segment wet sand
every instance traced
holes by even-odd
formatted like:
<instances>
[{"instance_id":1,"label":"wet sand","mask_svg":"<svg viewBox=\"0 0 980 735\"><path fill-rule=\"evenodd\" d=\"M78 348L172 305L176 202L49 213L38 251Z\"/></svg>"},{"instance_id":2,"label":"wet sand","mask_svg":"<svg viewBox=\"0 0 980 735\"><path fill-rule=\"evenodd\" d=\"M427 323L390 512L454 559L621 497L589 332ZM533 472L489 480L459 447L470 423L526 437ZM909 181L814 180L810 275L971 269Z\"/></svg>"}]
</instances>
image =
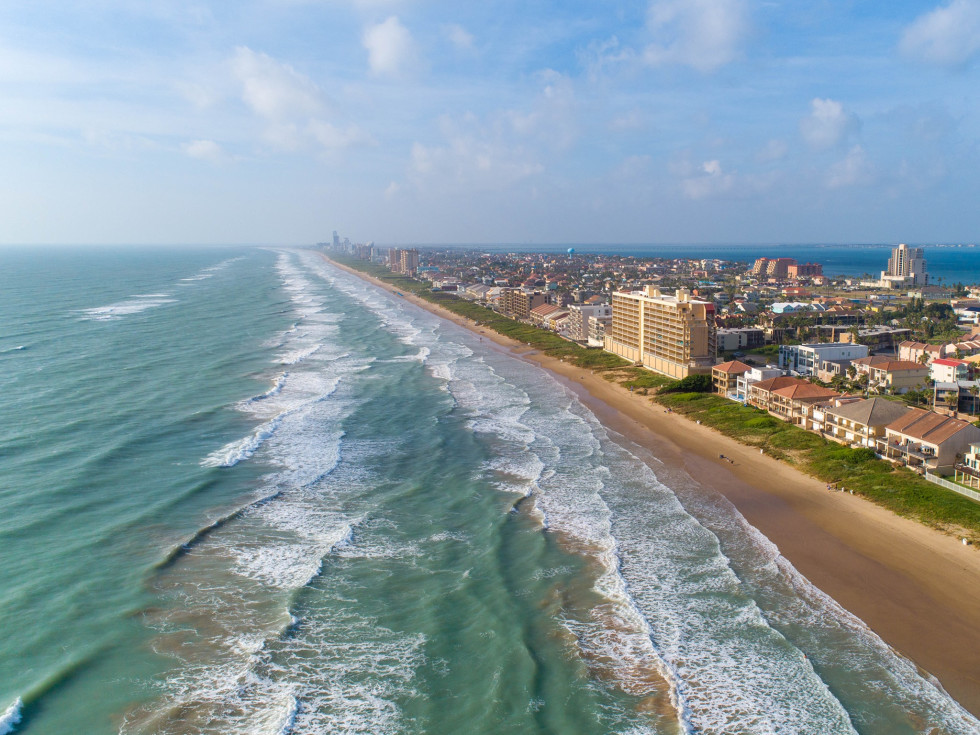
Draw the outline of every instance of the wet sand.
<instances>
[{"instance_id":1,"label":"wet sand","mask_svg":"<svg viewBox=\"0 0 980 735\"><path fill-rule=\"evenodd\" d=\"M975 715L980 716L980 552L973 546L963 546L960 540L895 514L857 496L827 490L824 483L713 430L675 414L666 414L662 407L592 373L537 352L500 334L476 327L473 322L407 293L401 297L473 331L525 360L533 361L551 371L569 386L606 426L645 448L670 467L682 469L697 482L726 496L752 525L759 529L805 577L868 625L889 644L938 679L949 693ZM396 293L390 285L334 263L358 276ZM719 458L719 453L731 458L732 463Z\"/></svg>"}]
</instances>

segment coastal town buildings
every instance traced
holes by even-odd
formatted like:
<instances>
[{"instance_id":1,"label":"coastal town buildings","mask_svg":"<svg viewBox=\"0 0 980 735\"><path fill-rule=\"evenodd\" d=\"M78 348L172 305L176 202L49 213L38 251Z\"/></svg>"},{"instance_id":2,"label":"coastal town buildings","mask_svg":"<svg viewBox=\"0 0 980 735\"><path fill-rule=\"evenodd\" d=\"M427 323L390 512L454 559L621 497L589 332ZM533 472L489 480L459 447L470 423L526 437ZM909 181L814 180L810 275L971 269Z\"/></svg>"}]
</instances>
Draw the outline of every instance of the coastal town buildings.
<instances>
[{"instance_id":1,"label":"coastal town buildings","mask_svg":"<svg viewBox=\"0 0 980 735\"><path fill-rule=\"evenodd\" d=\"M831 440L852 446L876 449L879 440L885 438L885 427L903 416L911 409L904 404L877 396L825 409L824 422L821 433Z\"/></svg>"},{"instance_id":2,"label":"coastal town buildings","mask_svg":"<svg viewBox=\"0 0 980 735\"><path fill-rule=\"evenodd\" d=\"M647 286L642 290L627 292L613 292L612 297L612 324L605 337L605 349L626 359L673 378L683 378L693 374L709 374L716 360L715 315L715 303L694 299L689 291L680 289L673 295L665 295L655 286Z\"/></svg>"},{"instance_id":3,"label":"coastal town buildings","mask_svg":"<svg viewBox=\"0 0 980 735\"><path fill-rule=\"evenodd\" d=\"M971 423L922 409L910 408L907 412L885 427L885 437L877 441L878 453L886 459L910 467L941 474L953 474L958 455L965 455L974 443L980 442L980 429Z\"/></svg>"}]
</instances>

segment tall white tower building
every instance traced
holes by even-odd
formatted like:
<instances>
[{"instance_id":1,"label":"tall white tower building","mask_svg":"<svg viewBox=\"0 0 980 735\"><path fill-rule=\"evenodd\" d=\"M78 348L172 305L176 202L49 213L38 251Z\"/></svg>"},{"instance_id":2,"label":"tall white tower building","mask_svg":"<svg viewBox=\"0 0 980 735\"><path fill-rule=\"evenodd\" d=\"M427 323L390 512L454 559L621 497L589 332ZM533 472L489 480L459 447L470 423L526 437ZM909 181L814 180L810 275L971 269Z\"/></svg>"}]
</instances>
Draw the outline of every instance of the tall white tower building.
<instances>
[{"instance_id":1,"label":"tall white tower building","mask_svg":"<svg viewBox=\"0 0 980 735\"><path fill-rule=\"evenodd\" d=\"M928 275L926 271L926 263L922 248L911 248L905 244L901 244L896 248L892 248L892 255L888 262L888 270L881 273L881 280L883 284L891 287L920 286L928 284Z\"/></svg>"}]
</instances>

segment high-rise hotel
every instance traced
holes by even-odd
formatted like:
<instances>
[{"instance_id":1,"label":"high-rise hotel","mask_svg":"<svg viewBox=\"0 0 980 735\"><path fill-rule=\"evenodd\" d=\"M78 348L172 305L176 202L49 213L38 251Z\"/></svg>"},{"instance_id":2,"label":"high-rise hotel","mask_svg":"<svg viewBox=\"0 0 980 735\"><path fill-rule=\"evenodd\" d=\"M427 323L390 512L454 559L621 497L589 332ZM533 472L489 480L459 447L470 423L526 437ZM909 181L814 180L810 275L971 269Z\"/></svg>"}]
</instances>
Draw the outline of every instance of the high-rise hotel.
<instances>
[{"instance_id":1,"label":"high-rise hotel","mask_svg":"<svg viewBox=\"0 0 980 735\"><path fill-rule=\"evenodd\" d=\"M606 333L604 346L606 350L655 371L678 379L693 374L710 374L717 357L713 302L694 299L687 290L678 290L675 295L663 295L657 287L647 286L641 291L612 293L612 322Z\"/></svg>"},{"instance_id":2,"label":"high-rise hotel","mask_svg":"<svg viewBox=\"0 0 980 735\"><path fill-rule=\"evenodd\" d=\"M899 288L909 286L919 286L928 284L928 277L923 249L902 244L892 250L892 256L888 261L888 271L881 271L881 286Z\"/></svg>"}]
</instances>

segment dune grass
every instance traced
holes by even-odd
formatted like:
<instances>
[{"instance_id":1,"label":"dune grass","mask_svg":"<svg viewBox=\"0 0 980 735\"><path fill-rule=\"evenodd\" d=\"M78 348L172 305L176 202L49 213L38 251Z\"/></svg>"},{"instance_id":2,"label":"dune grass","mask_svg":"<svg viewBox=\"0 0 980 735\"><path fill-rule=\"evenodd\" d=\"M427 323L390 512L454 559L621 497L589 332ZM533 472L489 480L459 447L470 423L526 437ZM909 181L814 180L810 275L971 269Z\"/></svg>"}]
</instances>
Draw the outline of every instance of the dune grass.
<instances>
[{"instance_id":1,"label":"dune grass","mask_svg":"<svg viewBox=\"0 0 980 735\"><path fill-rule=\"evenodd\" d=\"M845 487L898 514L959 535L964 535L980 543L980 504L928 481L911 471L877 458L873 450L848 448L776 418L756 408L743 405L714 394L681 393L677 394L658 394L654 400L676 412L707 425L744 444L761 448L767 454L788 462L821 481Z\"/></svg>"}]
</instances>

